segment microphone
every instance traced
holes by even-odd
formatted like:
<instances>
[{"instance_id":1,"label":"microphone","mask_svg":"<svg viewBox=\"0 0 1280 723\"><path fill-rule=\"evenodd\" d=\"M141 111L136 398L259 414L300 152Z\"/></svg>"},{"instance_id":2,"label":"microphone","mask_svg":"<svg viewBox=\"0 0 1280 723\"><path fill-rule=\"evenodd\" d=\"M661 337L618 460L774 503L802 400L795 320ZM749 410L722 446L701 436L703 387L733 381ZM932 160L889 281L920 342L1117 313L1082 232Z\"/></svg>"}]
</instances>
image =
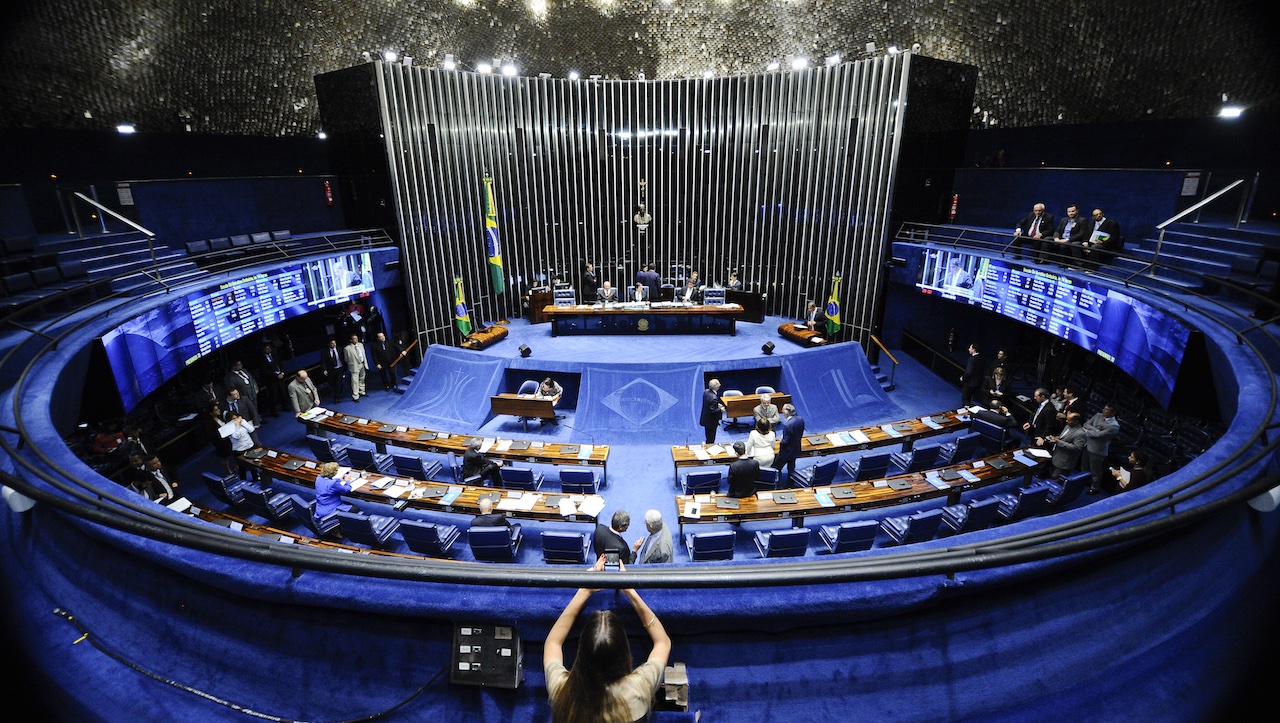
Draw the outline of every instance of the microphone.
<instances>
[{"instance_id":1,"label":"microphone","mask_svg":"<svg viewBox=\"0 0 1280 723\"><path fill-rule=\"evenodd\" d=\"M594 436L590 433L584 430L579 430L569 425L565 424L564 427L571 430L585 435L589 437L591 443L594 447L595 443L594 440Z\"/></svg>"}]
</instances>

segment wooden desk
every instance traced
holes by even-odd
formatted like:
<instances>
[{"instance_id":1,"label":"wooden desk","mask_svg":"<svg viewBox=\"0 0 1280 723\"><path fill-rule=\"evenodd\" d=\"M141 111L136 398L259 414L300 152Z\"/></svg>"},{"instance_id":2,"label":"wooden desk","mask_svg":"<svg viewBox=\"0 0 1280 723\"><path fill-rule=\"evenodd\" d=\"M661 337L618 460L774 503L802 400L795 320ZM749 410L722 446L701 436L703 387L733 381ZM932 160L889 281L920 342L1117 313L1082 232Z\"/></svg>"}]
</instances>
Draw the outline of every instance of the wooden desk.
<instances>
[{"instance_id":1,"label":"wooden desk","mask_svg":"<svg viewBox=\"0 0 1280 723\"><path fill-rule=\"evenodd\" d=\"M405 558L421 558L426 556L400 553L377 549L345 544L329 540L324 540L253 522L229 513L208 510L192 506L187 513L199 519L226 527L232 521L242 526L239 532L257 537L263 537L281 541L289 538L296 545L324 549L334 549L352 553ZM193 512L199 508L199 513Z\"/></svg>"},{"instance_id":2,"label":"wooden desk","mask_svg":"<svg viewBox=\"0 0 1280 723\"><path fill-rule=\"evenodd\" d=\"M734 304L711 306L660 302L656 304L635 304L556 306L545 306L544 313L552 322L552 337L562 334L667 334L690 333L736 335L736 317L741 314L742 308Z\"/></svg>"},{"instance_id":3,"label":"wooden desk","mask_svg":"<svg viewBox=\"0 0 1280 723\"><path fill-rule=\"evenodd\" d=\"M789 322L779 326L778 330L780 335L802 346L809 347L817 346L825 344L829 342L822 333L816 330L804 329L796 328L795 323Z\"/></svg>"},{"instance_id":4,"label":"wooden desk","mask_svg":"<svg viewBox=\"0 0 1280 723\"><path fill-rule=\"evenodd\" d=\"M738 499L740 507L735 510L715 507L715 502L703 501L699 517L686 516L685 503L694 500L695 496L675 495L681 539L685 523L734 523L778 519L791 519L794 527L802 527L806 516L837 514L857 510L872 509L946 496L948 505L960 503L960 493L1019 476L1029 479L1034 472L1048 465L1050 460L1038 460L1036 466L1028 466L1014 460L1014 452L1026 453L1026 449L1003 452L978 460L942 467L934 471L965 470L977 477L977 481L969 481L962 478L946 483L946 489L941 489L928 481L924 472L901 475L889 478L832 485L828 488L779 490L796 494L796 503L779 504L771 499L761 499L759 495ZM817 496L817 490L842 488L854 491L855 497L844 499L832 499L834 506L823 506ZM888 486L888 480L902 480L910 483L910 488L895 490ZM997 458L1011 464L1007 469L997 469L990 464ZM705 500L706 496L697 494L696 499Z\"/></svg>"},{"instance_id":5,"label":"wooden desk","mask_svg":"<svg viewBox=\"0 0 1280 723\"><path fill-rule=\"evenodd\" d=\"M461 344L461 347L470 350L478 350L486 348L506 338L509 333L508 329L502 325L494 325L477 330L467 336Z\"/></svg>"},{"instance_id":6,"label":"wooden desk","mask_svg":"<svg viewBox=\"0 0 1280 723\"><path fill-rule=\"evenodd\" d=\"M754 416L754 408L760 404L760 394L744 394L739 396L721 397L722 402L726 408L724 415L727 418ZM784 404L791 403L791 395L784 393L770 393L771 401L780 411Z\"/></svg>"},{"instance_id":7,"label":"wooden desk","mask_svg":"<svg viewBox=\"0 0 1280 723\"><path fill-rule=\"evenodd\" d=\"M466 450L468 440L484 435L456 434L401 425L397 426L370 419L361 424L357 415L340 414L319 406L297 420L303 423L309 422L324 430L373 442L380 453L386 453L387 444L403 448L445 454L452 452L461 457ZM607 479L607 461L610 448L606 445L594 445L589 457L579 458L580 445L554 442L541 443L541 447L533 446L538 443L512 440L527 445L528 449L507 449L501 452L496 447L485 452L486 457L510 461L556 465L601 467L603 485Z\"/></svg>"},{"instance_id":8,"label":"wooden desk","mask_svg":"<svg viewBox=\"0 0 1280 723\"><path fill-rule=\"evenodd\" d=\"M546 289L535 291L531 291L527 298L528 316L528 320L530 324L542 323L548 321L543 311L545 307L553 303L553 295L551 290Z\"/></svg>"},{"instance_id":9,"label":"wooden desk","mask_svg":"<svg viewBox=\"0 0 1280 723\"><path fill-rule=\"evenodd\" d=\"M490 414L497 415L506 415L547 419L554 419L556 415L555 410L556 399L549 397L539 397L531 395L522 395L510 393L503 393L490 397L491 405Z\"/></svg>"},{"instance_id":10,"label":"wooden desk","mask_svg":"<svg viewBox=\"0 0 1280 723\"><path fill-rule=\"evenodd\" d=\"M483 487L454 485L438 482L429 482L373 472L363 474L366 484L343 496L388 505L402 504L417 509L441 512L474 515L479 514L479 500L481 495L499 495L504 499L522 499L529 494L539 498L530 510L502 510L495 503L495 511L514 518L549 521L596 522L595 515L580 514L561 516L558 506L548 506L548 499L567 497L576 501L589 499L599 504L604 503L599 495L564 495L559 493L506 491ZM277 450L269 450L277 455L246 461L260 469L264 477L313 488L321 464L313 460ZM431 489L446 489L457 486L462 492L446 505L440 497L425 497L413 498L413 494ZM373 488L373 483L385 479L394 480L384 489ZM287 469L284 465L293 460L301 461L305 465L293 470ZM392 490L399 490L401 494L392 494ZM307 462L316 467L306 467Z\"/></svg>"},{"instance_id":11,"label":"wooden desk","mask_svg":"<svg viewBox=\"0 0 1280 723\"><path fill-rule=\"evenodd\" d=\"M742 309L738 317L740 321L763 323L765 316L765 305L763 296L759 294L750 292L730 290L726 289L725 298L726 302L740 305Z\"/></svg>"},{"instance_id":12,"label":"wooden desk","mask_svg":"<svg viewBox=\"0 0 1280 723\"><path fill-rule=\"evenodd\" d=\"M858 451L901 443L903 451L909 451L916 441L934 436L959 431L969 423L969 415L959 415L953 410L928 416L938 424L937 428L927 425L919 417L852 430L824 433L808 434L802 439L800 457L812 457ZM707 445L693 445L706 454L707 459L702 459L687 445L671 447L677 484L681 468L704 466L727 466L737 458L725 444L717 454L710 454L706 449ZM900 436L895 436L884 430L885 427L903 427L896 430ZM869 439L865 442L857 441L855 431L860 432ZM843 438L846 434L854 440ZM775 441L775 452L779 446ZM752 414L749 409L745 414Z\"/></svg>"}]
</instances>

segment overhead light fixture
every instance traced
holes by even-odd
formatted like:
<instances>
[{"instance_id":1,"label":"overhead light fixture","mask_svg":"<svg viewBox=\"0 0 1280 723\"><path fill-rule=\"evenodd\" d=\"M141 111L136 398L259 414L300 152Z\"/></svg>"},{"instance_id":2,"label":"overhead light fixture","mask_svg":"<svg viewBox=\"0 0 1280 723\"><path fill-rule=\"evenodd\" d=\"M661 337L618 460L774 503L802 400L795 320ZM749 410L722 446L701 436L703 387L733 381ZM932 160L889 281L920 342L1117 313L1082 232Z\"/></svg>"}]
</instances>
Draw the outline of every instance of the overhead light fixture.
<instances>
[{"instance_id":1,"label":"overhead light fixture","mask_svg":"<svg viewBox=\"0 0 1280 723\"><path fill-rule=\"evenodd\" d=\"M518 71L517 67L513 64L508 63L503 65L501 69L502 75L506 77L513 77L517 75Z\"/></svg>"},{"instance_id":2,"label":"overhead light fixture","mask_svg":"<svg viewBox=\"0 0 1280 723\"><path fill-rule=\"evenodd\" d=\"M792 59L790 63L791 70L802 70L808 67L809 62L807 58L808 57L800 56Z\"/></svg>"},{"instance_id":3,"label":"overhead light fixture","mask_svg":"<svg viewBox=\"0 0 1280 723\"><path fill-rule=\"evenodd\" d=\"M360 54L364 62L372 62L372 54L368 51L364 51Z\"/></svg>"},{"instance_id":4,"label":"overhead light fixture","mask_svg":"<svg viewBox=\"0 0 1280 723\"><path fill-rule=\"evenodd\" d=\"M774 72L780 69L780 63L777 61L772 61L766 66L766 70L770 72Z\"/></svg>"},{"instance_id":5,"label":"overhead light fixture","mask_svg":"<svg viewBox=\"0 0 1280 723\"><path fill-rule=\"evenodd\" d=\"M574 81L579 80L580 76L579 72L575 70L570 70L567 75L567 79Z\"/></svg>"},{"instance_id":6,"label":"overhead light fixture","mask_svg":"<svg viewBox=\"0 0 1280 723\"><path fill-rule=\"evenodd\" d=\"M413 56L405 55L402 59L402 64L407 67L412 66L413 60Z\"/></svg>"},{"instance_id":7,"label":"overhead light fixture","mask_svg":"<svg viewBox=\"0 0 1280 723\"><path fill-rule=\"evenodd\" d=\"M451 71L456 69L456 62L454 56L451 54L445 54L442 64L442 69Z\"/></svg>"},{"instance_id":8,"label":"overhead light fixture","mask_svg":"<svg viewBox=\"0 0 1280 723\"><path fill-rule=\"evenodd\" d=\"M869 56L873 56L877 54L877 48L875 42L867 42L865 48L866 54Z\"/></svg>"},{"instance_id":9,"label":"overhead light fixture","mask_svg":"<svg viewBox=\"0 0 1280 723\"><path fill-rule=\"evenodd\" d=\"M1242 116L1244 108L1240 106L1230 105L1222 106L1219 112L1219 117L1227 119L1235 119Z\"/></svg>"},{"instance_id":10,"label":"overhead light fixture","mask_svg":"<svg viewBox=\"0 0 1280 723\"><path fill-rule=\"evenodd\" d=\"M327 138L327 134L323 131L319 131L317 134L317 138L321 140L323 140Z\"/></svg>"},{"instance_id":11,"label":"overhead light fixture","mask_svg":"<svg viewBox=\"0 0 1280 723\"><path fill-rule=\"evenodd\" d=\"M642 71L641 71L637 73L637 80L640 81L644 81L646 77L644 72Z\"/></svg>"},{"instance_id":12,"label":"overhead light fixture","mask_svg":"<svg viewBox=\"0 0 1280 723\"><path fill-rule=\"evenodd\" d=\"M886 53L890 55L894 55L900 53L899 48L895 45L891 45L887 47Z\"/></svg>"},{"instance_id":13,"label":"overhead light fixture","mask_svg":"<svg viewBox=\"0 0 1280 723\"><path fill-rule=\"evenodd\" d=\"M837 65L841 62L842 58L840 54L834 54L827 57L825 62L827 66L833 66Z\"/></svg>"},{"instance_id":14,"label":"overhead light fixture","mask_svg":"<svg viewBox=\"0 0 1280 723\"><path fill-rule=\"evenodd\" d=\"M917 42L912 44L911 51L913 54L917 54L921 52L921 44Z\"/></svg>"},{"instance_id":15,"label":"overhead light fixture","mask_svg":"<svg viewBox=\"0 0 1280 723\"><path fill-rule=\"evenodd\" d=\"M483 74L487 74L492 71L492 67L489 63L481 62L476 67L476 72Z\"/></svg>"},{"instance_id":16,"label":"overhead light fixture","mask_svg":"<svg viewBox=\"0 0 1280 723\"><path fill-rule=\"evenodd\" d=\"M383 52L383 58L386 62L393 63L397 61L398 55L396 51L392 50L387 50Z\"/></svg>"},{"instance_id":17,"label":"overhead light fixture","mask_svg":"<svg viewBox=\"0 0 1280 723\"><path fill-rule=\"evenodd\" d=\"M121 134L132 134L136 132L135 126L131 124L120 124L116 126L117 132Z\"/></svg>"},{"instance_id":18,"label":"overhead light fixture","mask_svg":"<svg viewBox=\"0 0 1280 723\"><path fill-rule=\"evenodd\" d=\"M703 72L703 79L711 79L714 75L712 70L708 69Z\"/></svg>"}]
</instances>

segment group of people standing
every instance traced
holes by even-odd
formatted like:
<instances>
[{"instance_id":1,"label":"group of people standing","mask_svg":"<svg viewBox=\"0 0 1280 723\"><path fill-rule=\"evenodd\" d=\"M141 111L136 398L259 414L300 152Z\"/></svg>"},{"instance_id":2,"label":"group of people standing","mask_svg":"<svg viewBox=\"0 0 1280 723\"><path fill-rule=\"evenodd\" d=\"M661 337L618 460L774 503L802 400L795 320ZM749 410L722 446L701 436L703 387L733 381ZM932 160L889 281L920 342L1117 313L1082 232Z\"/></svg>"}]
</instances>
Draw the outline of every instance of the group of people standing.
<instances>
[{"instance_id":1,"label":"group of people standing","mask_svg":"<svg viewBox=\"0 0 1280 723\"><path fill-rule=\"evenodd\" d=\"M761 468L778 469L780 486L788 487L800 453L805 424L792 403L784 404L780 410L773 402L770 394L760 395L760 402L753 410L753 427L746 442L736 441L732 446L737 458L730 466L728 496L733 497L748 497L755 494ZM700 402L700 423L705 431L705 444L714 444L721 421L726 410L720 396L721 382L712 378L703 392ZM778 443L778 451L774 450L774 442Z\"/></svg>"}]
</instances>

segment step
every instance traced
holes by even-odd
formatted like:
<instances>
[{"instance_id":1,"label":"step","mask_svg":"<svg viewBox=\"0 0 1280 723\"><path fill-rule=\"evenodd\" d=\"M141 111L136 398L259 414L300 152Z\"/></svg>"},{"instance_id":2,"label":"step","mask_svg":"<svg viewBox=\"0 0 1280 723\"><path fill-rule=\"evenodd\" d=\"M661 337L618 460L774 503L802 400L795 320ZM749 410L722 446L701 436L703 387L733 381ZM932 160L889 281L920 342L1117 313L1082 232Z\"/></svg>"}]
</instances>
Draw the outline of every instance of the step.
<instances>
[{"instance_id":1,"label":"step","mask_svg":"<svg viewBox=\"0 0 1280 723\"><path fill-rule=\"evenodd\" d=\"M1269 248L1277 248L1272 245L1252 240L1231 236L1215 236L1178 231L1173 231L1166 229L1164 240L1165 245L1173 243L1209 251L1217 250L1222 253L1236 254L1257 257Z\"/></svg>"},{"instance_id":2,"label":"step","mask_svg":"<svg viewBox=\"0 0 1280 723\"><path fill-rule=\"evenodd\" d=\"M1158 285L1176 291L1198 290L1204 288L1205 282L1199 278L1174 269L1162 269L1156 270L1156 277L1149 276L1149 271L1143 273L1140 280L1145 285ZM1112 277L1124 279L1144 269L1146 265L1142 262L1125 258L1116 258L1113 263L1109 273L1104 274Z\"/></svg>"},{"instance_id":3,"label":"step","mask_svg":"<svg viewBox=\"0 0 1280 723\"><path fill-rule=\"evenodd\" d=\"M192 263L182 263L164 267L161 272L160 279L170 285L197 278L207 273ZM110 288L112 292L123 292L136 291L153 286L158 283L152 276L144 273L125 275L110 281Z\"/></svg>"},{"instance_id":4,"label":"step","mask_svg":"<svg viewBox=\"0 0 1280 723\"><path fill-rule=\"evenodd\" d=\"M1280 225L1266 222L1241 223L1238 228L1234 226L1234 221L1203 219L1203 223L1178 222L1167 227L1166 238L1170 231L1209 238L1223 238L1257 243L1272 248L1280 248Z\"/></svg>"},{"instance_id":5,"label":"step","mask_svg":"<svg viewBox=\"0 0 1280 723\"><path fill-rule=\"evenodd\" d=\"M1184 240L1171 241L1167 236L1163 243L1154 238L1144 238L1136 245L1125 249L1135 253L1139 250L1154 252L1159 247L1161 258L1168 254L1193 258L1225 262L1233 265L1256 264L1265 251L1263 247L1252 245L1246 250L1238 245L1230 248L1206 246L1203 242L1189 243Z\"/></svg>"},{"instance_id":6,"label":"step","mask_svg":"<svg viewBox=\"0 0 1280 723\"><path fill-rule=\"evenodd\" d=\"M1233 270L1231 263L1226 261L1195 258L1169 253L1162 251L1160 255L1159 262L1168 266L1206 274L1230 274ZM1132 249L1132 256L1145 263L1154 260L1154 250Z\"/></svg>"},{"instance_id":7,"label":"step","mask_svg":"<svg viewBox=\"0 0 1280 723\"><path fill-rule=\"evenodd\" d=\"M76 260L81 261L91 267L101 260L114 258L124 254L141 254L149 257L150 251L145 240L134 240L120 242L106 246L87 245L73 250L61 251L57 253L57 262L62 262ZM157 254L165 249L157 247Z\"/></svg>"},{"instance_id":8,"label":"step","mask_svg":"<svg viewBox=\"0 0 1280 723\"><path fill-rule=\"evenodd\" d=\"M42 235L36 239L36 248L42 251L59 253L69 251L75 251L89 247L98 248L110 247L118 243L145 240L145 235L137 231L131 231L102 234L88 234L83 237L72 234Z\"/></svg>"},{"instance_id":9,"label":"step","mask_svg":"<svg viewBox=\"0 0 1280 723\"><path fill-rule=\"evenodd\" d=\"M109 266L103 266L89 271L89 279L104 279L128 274L134 271L139 271L153 266L149 253L143 258L129 258L121 260ZM180 262L187 265L181 254L172 252L167 255L157 255L157 263L162 264L168 264Z\"/></svg>"}]
</instances>

